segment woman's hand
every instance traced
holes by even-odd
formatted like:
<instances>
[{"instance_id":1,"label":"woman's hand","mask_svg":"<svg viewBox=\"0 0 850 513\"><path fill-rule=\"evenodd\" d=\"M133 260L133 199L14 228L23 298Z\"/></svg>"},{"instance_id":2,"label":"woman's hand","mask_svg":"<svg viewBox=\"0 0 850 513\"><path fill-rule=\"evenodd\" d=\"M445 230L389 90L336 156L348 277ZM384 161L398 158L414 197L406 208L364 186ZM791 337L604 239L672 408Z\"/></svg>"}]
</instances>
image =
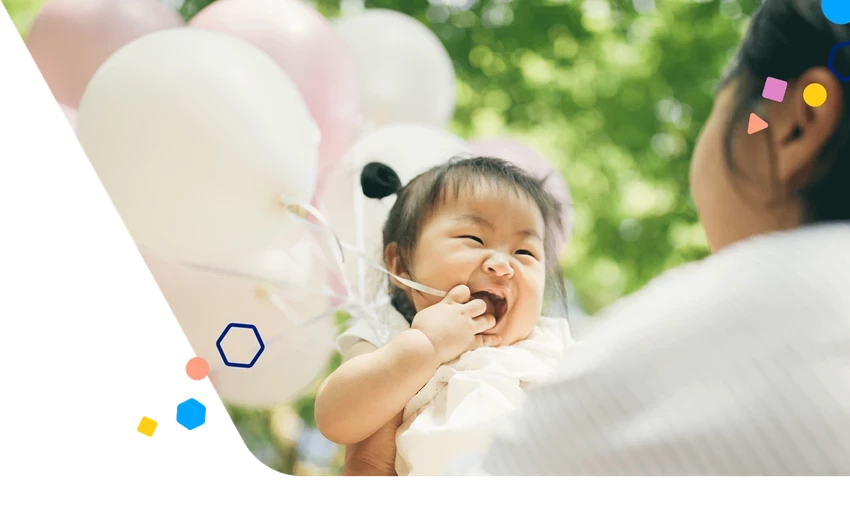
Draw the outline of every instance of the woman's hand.
<instances>
[{"instance_id":1,"label":"woman's hand","mask_svg":"<svg viewBox=\"0 0 850 513\"><path fill-rule=\"evenodd\" d=\"M396 476L395 468L396 448L396 433L402 422L403 412L399 412L393 419L368 438L359 443L346 446L345 460L342 471L342 476Z\"/></svg>"}]
</instances>

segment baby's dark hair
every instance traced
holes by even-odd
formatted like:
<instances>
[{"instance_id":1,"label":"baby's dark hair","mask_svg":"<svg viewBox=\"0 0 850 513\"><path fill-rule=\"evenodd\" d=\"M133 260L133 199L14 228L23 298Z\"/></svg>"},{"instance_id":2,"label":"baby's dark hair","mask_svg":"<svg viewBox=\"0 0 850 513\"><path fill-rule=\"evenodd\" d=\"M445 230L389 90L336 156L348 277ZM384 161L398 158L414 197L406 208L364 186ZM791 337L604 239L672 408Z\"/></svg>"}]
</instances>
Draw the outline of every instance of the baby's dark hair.
<instances>
[{"instance_id":1,"label":"baby's dark hair","mask_svg":"<svg viewBox=\"0 0 850 513\"><path fill-rule=\"evenodd\" d=\"M485 157L457 158L429 170L417 176L403 188L394 172L385 166L375 163L366 166L361 179L365 195L374 198L380 198L396 192L398 196L390 212L383 230L383 248L395 242L401 268L416 282L411 270L412 256L423 224L441 203L450 198L458 198L462 191L485 187L494 187L506 194L524 195L539 208L546 227L544 242L548 286L552 287L558 301L566 308L566 290L561 277L555 233L563 233L564 229L561 219L562 206L544 187L545 180L537 179L513 164L500 159ZM392 305L411 323L417 312L404 292L390 281L390 296Z\"/></svg>"},{"instance_id":2,"label":"baby's dark hair","mask_svg":"<svg viewBox=\"0 0 850 513\"><path fill-rule=\"evenodd\" d=\"M738 78L738 101L728 124L725 136L725 158L730 169L735 170L732 154L732 145L736 127L746 119L760 101L766 78L771 77L790 82L798 78L812 67L827 66L832 51L838 44L850 41L850 25L837 25L830 22L823 13L820 0L765 0L753 18L747 34L730 70L720 86L724 85L732 78ZM829 142L825 145L818 159L819 175L798 193L806 210L805 223L850 220L850 109L850 82L842 81L843 109L842 118ZM850 75L850 45L836 51L833 67L846 77ZM772 165L774 174L776 157L770 146Z\"/></svg>"}]
</instances>

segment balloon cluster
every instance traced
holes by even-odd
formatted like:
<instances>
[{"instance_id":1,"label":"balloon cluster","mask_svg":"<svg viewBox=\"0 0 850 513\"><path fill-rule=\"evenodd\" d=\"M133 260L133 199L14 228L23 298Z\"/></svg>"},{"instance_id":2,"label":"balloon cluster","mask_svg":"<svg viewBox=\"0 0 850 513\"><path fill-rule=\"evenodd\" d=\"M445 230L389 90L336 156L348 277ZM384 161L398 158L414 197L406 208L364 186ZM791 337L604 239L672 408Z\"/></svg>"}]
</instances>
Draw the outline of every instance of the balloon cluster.
<instances>
[{"instance_id":1,"label":"balloon cluster","mask_svg":"<svg viewBox=\"0 0 850 513\"><path fill-rule=\"evenodd\" d=\"M365 316L382 300L367 284L368 259L380 261L380 231L392 204L363 196L359 174L368 163L378 162L394 168L403 184L430 167L462 153L507 158L537 176L548 176L552 192L569 206L569 191L552 163L519 142L503 138L467 142L445 130L455 108L455 75L451 60L438 38L417 20L396 11L371 8L332 23L301 0L217 0L186 23L161 0L48 0L33 24L26 43L45 80L77 132L77 136L196 353L210 362L218 361L215 343L222 328L232 322L254 324L267 340L267 350L251 371L213 365L209 377L224 401L247 406L268 407L291 400L314 380L330 357L336 327L333 313L342 310ZM291 213L294 207L314 222L307 223Z\"/></svg>"}]
</instances>

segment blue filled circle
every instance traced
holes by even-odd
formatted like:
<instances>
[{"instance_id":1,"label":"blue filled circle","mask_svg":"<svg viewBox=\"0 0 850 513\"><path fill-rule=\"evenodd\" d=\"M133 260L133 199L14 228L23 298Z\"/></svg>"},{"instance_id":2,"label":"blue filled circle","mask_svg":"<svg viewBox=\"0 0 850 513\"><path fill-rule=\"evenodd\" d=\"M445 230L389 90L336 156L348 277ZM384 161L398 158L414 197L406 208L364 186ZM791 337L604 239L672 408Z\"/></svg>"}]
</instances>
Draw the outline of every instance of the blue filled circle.
<instances>
[{"instance_id":1,"label":"blue filled circle","mask_svg":"<svg viewBox=\"0 0 850 513\"><path fill-rule=\"evenodd\" d=\"M846 0L821 0L822 11L828 20L834 24L843 25L850 23L850 1Z\"/></svg>"}]
</instances>

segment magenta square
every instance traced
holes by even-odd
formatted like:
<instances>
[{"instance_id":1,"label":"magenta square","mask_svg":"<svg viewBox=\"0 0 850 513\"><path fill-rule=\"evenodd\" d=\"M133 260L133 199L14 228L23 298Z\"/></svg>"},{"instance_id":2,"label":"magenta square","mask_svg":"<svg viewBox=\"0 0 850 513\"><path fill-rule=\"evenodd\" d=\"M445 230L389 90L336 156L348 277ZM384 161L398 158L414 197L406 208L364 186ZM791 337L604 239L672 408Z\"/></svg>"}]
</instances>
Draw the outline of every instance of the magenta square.
<instances>
[{"instance_id":1,"label":"magenta square","mask_svg":"<svg viewBox=\"0 0 850 513\"><path fill-rule=\"evenodd\" d=\"M787 85L786 81L781 80L769 77L766 80L762 95L765 98L777 102L782 102L786 93Z\"/></svg>"}]
</instances>

